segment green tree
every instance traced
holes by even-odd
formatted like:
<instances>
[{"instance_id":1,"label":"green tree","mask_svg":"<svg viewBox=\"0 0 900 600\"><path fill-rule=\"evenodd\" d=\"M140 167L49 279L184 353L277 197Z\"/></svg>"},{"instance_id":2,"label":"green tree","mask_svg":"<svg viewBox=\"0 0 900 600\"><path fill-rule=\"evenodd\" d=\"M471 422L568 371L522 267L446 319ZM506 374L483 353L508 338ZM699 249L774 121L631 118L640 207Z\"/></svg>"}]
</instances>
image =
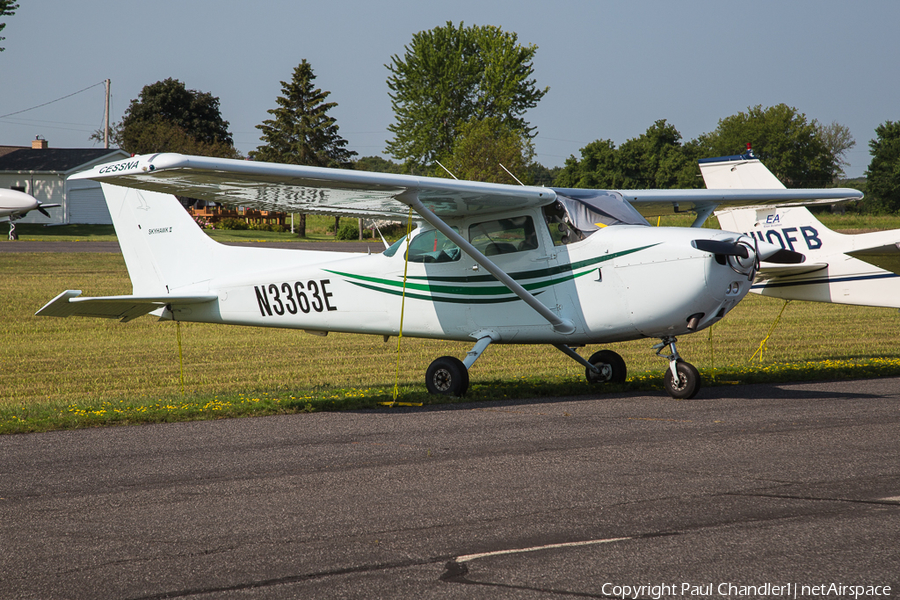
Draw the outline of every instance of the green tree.
<instances>
[{"instance_id":1,"label":"green tree","mask_svg":"<svg viewBox=\"0 0 900 600\"><path fill-rule=\"evenodd\" d=\"M681 143L682 136L675 127L662 120L658 120L639 137L628 140L620 146L617 159L618 171L622 178L622 189L650 189L695 188L703 184L696 176L699 172L693 152L689 152Z\"/></svg>"},{"instance_id":2,"label":"green tree","mask_svg":"<svg viewBox=\"0 0 900 600\"><path fill-rule=\"evenodd\" d=\"M900 208L900 122L887 121L875 128L876 138L869 142L870 152L872 158L866 173L867 178L866 187L867 196L866 204L877 212L897 212Z\"/></svg>"},{"instance_id":3,"label":"green tree","mask_svg":"<svg viewBox=\"0 0 900 600\"><path fill-rule=\"evenodd\" d=\"M533 161L534 151L532 142L522 131L506 124L499 117L489 117L482 119L473 119L459 128L449 155L442 158L442 162L453 175L461 179L494 183L502 183L517 184L516 180L505 171L503 166L519 179L527 178L528 167Z\"/></svg>"},{"instance_id":4,"label":"green tree","mask_svg":"<svg viewBox=\"0 0 900 600\"><path fill-rule=\"evenodd\" d=\"M362 157L354 162L353 166L355 170L374 172L401 174L405 173L404 166L379 156Z\"/></svg>"},{"instance_id":5,"label":"green tree","mask_svg":"<svg viewBox=\"0 0 900 600\"><path fill-rule=\"evenodd\" d=\"M449 155L460 127L474 120L497 118L506 125L532 138L535 131L524 118L524 112L535 106L550 88L538 89L533 75L533 60L537 46L517 44L517 35L493 26L456 27L451 21L444 26L415 34L402 59L395 54L387 66L390 73L388 84L396 121L387 128L395 135L387 144L388 152L396 159L404 162L411 171L432 167L435 158Z\"/></svg>"},{"instance_id":6,"label":"green tree","mask_svg":"<svg viewBox=\"0 0 900 600\"><path fill-rule=\"evenodd\" d=\"M235 157L239 155L234 149L231 135L228 131L228 122L223 120L219 108L219 99L206 92L187 89L181 81L170 78L144 87L138 98L132 101L121 122L113 126L111 137L114 143L126 151L138 154L161 152L180 152L225 157Z\"/></svg>"},{"instance_id":7,"label":"green tree","mask_svg":"<svg viewBox=\"0 0 900 600\"><path fill-rule=\"evenodd\" d=\"M829 125L819 125L819 135L828 149L835 158L836 163L838 170L835 177L840 178L844 176L844 168L849 165L846 159L846 153L856 145L849 128L836 122L833 122Z\"/></svg>"},{"instance_id":8,"label":"green tree","mask_svg":"<svg viewBox=\"0 0 900 600\"><path fill-rule=\"evenodd\" d=\"M698 142L706 157L739 154L745 150L748 143L752 145L755 155L788 187L826 187L841 173L839 157L823 138L821 126L814 120L809 122L804 114L784 103L764 109L758 105L738 114L720 120L716 130L699 138Z\"/></svg>"},{"instance_id":9,"label":"green tree","mask_svg":"<svg viewBox=\"0 0 900 600\"><path fill-rule=\"evenodd\" d=\"M182 128L167 121L143 123L140 127L131 128L128 144L129 151L138 154L149 154L159 152L171 152L203 156L210 156L228 158L241 158L240 154L231 144L224 142L201 142L190 135ZM113 144L123 148L121 122L111 128L110 137ZM89 138L102 142L104 137L101 129L92 134Z\"/></svg>"},{"instance_id":10,"label":"green tree","mask_svg":"<svg viewBox=\"0 0 900 600\"><path fill-rule=\"evenodd\" d=\"M291 82L281 82L283 95L275 99L279 107L266 112L275 117L255 126L263 132L260 140L266 143L250 153L252 160L323 167L349 167L356 152L346 149L347 141L339 135L335 117L328 116L327 112L338 105L333 102L325 102L330 93L314 86L315 75L310 64L304 59L294 70ZM306 237L306 215L301 213L295 231L299 237Z\"/></svg>"},{"instance_id":11,"label":"green tree","mask_svg":"<svg viewBox=\"0 0 900 600\"><path fill-rule=\"evenodd\" d=\"M12 16L19 7L19 5L13 0L0 0L0 17L5 16ZM0 32L4 29L7 23L0 23ZM4 41L5 37L0 37L0 41ZM6 48L0 47L0 53Z\"/></svg>"},{"instance_id":12,"label":"green tree","mask_svg":"<svg viewBox=\"0 0 900 600\"><path fill-rule=\"evenodd\" d=\"M581 161L571 155L556 180L555 185L562 187L596 188L601 189L694 188L702 186L696 162L699 150L694 142L682 146L680 132L664 120L659 120L640 136L626 141L617 149L611 140L597 140L581 149Z\"/></svg>"},{"instance_id":13,"label":"green tree","mask_svg":"<svg viewBox=\"0 0 900 600\"><path fill-rule=\"evenodd\" d=\"M554 182L561 171L561 167L556 167L548 168L541 164L535 161L527 167L526 172L528 180L533 185L545 187L549 187L554 186Z\"/></svg>"},{"instance_id":14,"label":"green tree","mask_svg":"<svg viewBox=\"0 0 900 600\"><path fill-rule=\"evenodd\" d=\"M555 180L554 185L558 187L573 188L602 189L614 189L623 187L624 177L618 172L617 157L617 151L613 141L607 139L593 141L581 149L581 157L580 161L573 155L566 159L565 164Z\"/></svg>"},{"instance_id":15,"label":"green tree","mask_svg":"<svg viewBox=\"0 0 900 600\"><path fill-rule=\"evenodd\" d=\"M337 167L348 166L356 152L345 149L348 142L339 135L336 119L326 114L338 104L324 101L331 93L314 87L315 76L310 64L304 59L294 70L291 83L281 82L283 95L277 98L278 108L266 111L274 117L256 126L262 133L260 140L266 143L250 153L251 159L272 162L325 167Z\"/></svg>"}]
</instances>

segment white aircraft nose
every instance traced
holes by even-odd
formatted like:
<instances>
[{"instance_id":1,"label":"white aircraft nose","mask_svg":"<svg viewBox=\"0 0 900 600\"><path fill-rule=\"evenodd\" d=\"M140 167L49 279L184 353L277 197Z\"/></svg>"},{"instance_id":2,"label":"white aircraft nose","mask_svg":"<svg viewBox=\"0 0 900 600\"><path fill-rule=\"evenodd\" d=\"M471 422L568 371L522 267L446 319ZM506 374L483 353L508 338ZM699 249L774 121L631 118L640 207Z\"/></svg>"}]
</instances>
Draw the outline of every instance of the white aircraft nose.
<instances>
[{"instance_id":1,"label":"white aircraft nose","mask_svg":"<svg viewBox=\"0 0 900 600\"><path fill-rule=\"evenodd\" d=\"M38 201L30 195L17 190L7 189L0 189L0 209L3 215L13 214L22 211L34 210L38 205Z\"/></svg>"}]
</instances>

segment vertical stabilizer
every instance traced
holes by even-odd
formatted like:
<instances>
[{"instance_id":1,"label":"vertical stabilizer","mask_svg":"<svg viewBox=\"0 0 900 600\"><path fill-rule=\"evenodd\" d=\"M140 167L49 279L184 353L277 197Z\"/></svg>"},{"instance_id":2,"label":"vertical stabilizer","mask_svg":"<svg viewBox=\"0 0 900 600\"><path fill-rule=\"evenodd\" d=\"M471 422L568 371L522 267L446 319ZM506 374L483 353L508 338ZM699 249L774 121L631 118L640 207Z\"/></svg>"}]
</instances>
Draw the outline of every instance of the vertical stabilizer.
<instances>
[{"instance_id":1,"label":"vertical stabilizer","mask_svg":"<svg viewBox=\"0 0 900 600\"><path fill-rule=\"evenodd\" d=\"M805 207L788 207L766 206L737 209L717 210L715 214L722 229L751 235L760 241L779 245L784 248L813 256L826 246L831 250L838 246L843 236L827 228ZM751 152L741 155L699 160L700 169L708 189L785 189L785 187ZM823 244L823 239L832 242Z\"/></svg>"},{"instance_id":2,"label":"vertical stabilizer","mask_svg":"<svg viewBox=\"0 0 900 600\"><path fill-rule=\"evenodd\" d=\"M720 227L724 230L744 233L752 236L760 241L775 244L787 249L803 253L812 259L817 254L826 249L831 255L839 248L845 248L847 244L845 235L832 231L823 224L805 207L759 207L720 211L716 213Z\"/></svg>"},{"instance_id":3,"label":"vertical stabilizer","mask_svg":"<svg viewBox=\"0 0 900 600\"><path fill-rule=\"evenodd\" d=\"M154 295L171 294L182 288L208 280L210 270L201 267L212 263L220 245L208 237L198 226L174 196L102 183L103 191L132 283L134 295Z\"/></svg>"},{"instance_id":4,"label":"vertical stabilizer","mask_svg":"<svg viewBox=\"0 0 900 600\"><path fill-rule=\"evenodd\" d=\"M703 159L698 162L707 189L785 189L784 185L757 159L750 153L742 155Z\"/></svg>"}]
</instances>

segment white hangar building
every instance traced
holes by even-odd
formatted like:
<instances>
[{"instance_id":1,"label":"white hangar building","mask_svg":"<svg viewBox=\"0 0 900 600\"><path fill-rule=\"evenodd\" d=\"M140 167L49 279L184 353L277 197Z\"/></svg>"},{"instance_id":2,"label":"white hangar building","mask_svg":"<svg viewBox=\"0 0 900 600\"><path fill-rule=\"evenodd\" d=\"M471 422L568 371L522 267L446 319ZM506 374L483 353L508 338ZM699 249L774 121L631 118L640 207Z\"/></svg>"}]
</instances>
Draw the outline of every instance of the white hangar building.
<instances>
[{"instance_id":1,"label":"white hangar building","mask_svg":"<svg viewBox=\"0 0 900 600\"><path fill-rule=\"evenodd\" d=\"M0 187L15 189L30 194L43 203L61 205L47 209L50 215L49 219L37 211L32 211L16 223L57 224L112 224L111 219L99 183L85 180L67 181L68 176L96 165L128 158L131 154L119 149L89 148L49 148L46 140L36 138L30 147L0 146Z\"/></svg>"}]
</instances>

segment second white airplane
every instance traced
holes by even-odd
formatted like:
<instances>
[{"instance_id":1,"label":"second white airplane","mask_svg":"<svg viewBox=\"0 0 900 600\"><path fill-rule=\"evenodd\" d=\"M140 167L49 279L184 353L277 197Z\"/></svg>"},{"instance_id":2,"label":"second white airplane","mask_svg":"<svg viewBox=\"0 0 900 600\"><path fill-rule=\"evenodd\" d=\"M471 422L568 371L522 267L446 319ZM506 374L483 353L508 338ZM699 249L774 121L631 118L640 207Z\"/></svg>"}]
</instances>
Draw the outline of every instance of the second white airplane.
<instances>
[{"instance_id":1,"label":"second white airplane","mask_svg":"<svg viewBox=\"0 0 900 600\"><path fill-rule=\"evenodd\" d=\"M855 305L900 308L900 229L858 234L841 234L826 227L804 206L762 206L760 207L718 210L715 214L722 228L750 235L756 240L802 253L807 261L794 265L762 263L751 291L758 294L792 300L802 300ZM708 189L736 190L743 189L785 189L784 185L751 153L742 155L700 160L700 168Z\"/></svg>"},{"instance_id":2,"label":"second white airplane","mask_svg":"<svg viewBox=\"0 0 900 600\"><path fill-rule=\"evenodd\" d=\"M46 209L61 206L58 204L43 204L27 193L12 189L6 189L0 188L0 222L8 221L10 224L9 239L14 240L18 238L15 229L15 220L24 216L29 212L33 210L37 210L45 216L50 216Z\"/></svg>"}]
</instances>

